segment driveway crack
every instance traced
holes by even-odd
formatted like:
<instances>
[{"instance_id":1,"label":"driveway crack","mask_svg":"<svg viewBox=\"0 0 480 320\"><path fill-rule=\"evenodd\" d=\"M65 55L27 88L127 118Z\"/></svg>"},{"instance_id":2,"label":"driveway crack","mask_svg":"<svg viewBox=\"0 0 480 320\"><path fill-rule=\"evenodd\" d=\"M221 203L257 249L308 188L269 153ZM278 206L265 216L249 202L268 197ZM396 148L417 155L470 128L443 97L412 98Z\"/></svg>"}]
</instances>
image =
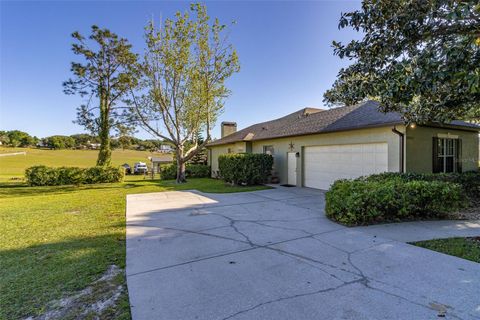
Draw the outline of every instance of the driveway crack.
<instances>
[{"instance_id":1,"label":"driveway crack","mask_svg":"<svg viewBox=\"0 0 480 320\"><path fill-rule=\"evenodd\" d=\"M405 297L401 295L390 292L386 290L374 287L370 284L379 283L386 286L400 290L405 291L404 289L388 283L374 279L375 278L370 278L364 274L363 270L353 263L352 259L352 255L360 251L368 249L375 246L380 245L378 244L367 248L348 253L347 254L347 259L350 265L361 275L362 279L361 283L368 289L392 296L398 299L403 300L407 302L430 310L439 311L429 305L423 304L414 300ZM462 318L452 313L448 313L449 317L456 319L462 319ZM409 292L410 296L414 294L414 292ZM421 297L425 299L427 297Z\"/></svg>"},{"instance_id":2,"label":"driveway crack","mask_svg":"<svg viewBox=\"0 0 480 320\"><path fill-rule=\"evenodd\" d=\"M148 273L180 266L203 261L216 258L244 252L261 248L276 250L280 250L278 249L268 247L270 246L308 238L318 235L328 233L336 230L331 230L333 231L328 231L311 235L299 237L291 239L285 240L280 241L266 245L256 245L243 249L225 253L214 255L207 257L196 259L191 260L171 265L160 267L155 268L130 274L127 274L127 276L134 276ZM216 237L248 244L248 242L221 236L200 232L182 229L178 229L170 228L170 229L184 232L188 233L189 232L202 235Z\"/></svg>"},{"instance_id":3,"label":"driveway crack","mask_svg":"<svg viewBox=\"0 0 480 320\"><path fill-rule=\"evenodd\" d=\"M230 227L238 234L243 237L248 244L253 247L259 246L253 242L247 235L239 230L235 225L235 223L240 222L232 218L222 214L216 213L209 213L212 215L219 216L229 221L229 227Z\"/></svg>"},{"instance_id":4,"label":"driveway crack","mask_svg":"<svg viewBox=\"0 0 480 320\"><path fill-rule=\"evenodd\" d=\"M317 290L315 291L286 296L271 300L263 302L246 309L241 310L226 317L222 319L224 320L231 319L239 315L249 312L266 305L287 300L313 295L334 291L346 286L356 283L360 282L362 280L355 280L353 281L347 282L335 287Z\"/></svg>"}]
</instances>

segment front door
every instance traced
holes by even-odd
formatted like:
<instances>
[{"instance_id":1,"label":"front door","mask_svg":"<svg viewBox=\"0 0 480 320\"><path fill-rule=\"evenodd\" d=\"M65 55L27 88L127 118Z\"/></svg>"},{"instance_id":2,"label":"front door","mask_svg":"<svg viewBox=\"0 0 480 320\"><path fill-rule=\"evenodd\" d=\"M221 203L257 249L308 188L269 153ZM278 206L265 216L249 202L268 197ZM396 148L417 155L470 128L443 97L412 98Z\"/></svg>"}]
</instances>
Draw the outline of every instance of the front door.
<instances>
[{"instance_id":1,"label":"front door","mask_svg":"<svg viewBox=\"0 0 480 320\"><path fill-rule=\"evenodd\" d=\"M288 172L287 183L290 185L296 185L297 183L297 175L296 170L297 172L297 162L296 153L294 152L289 152L287 155L288 161L288 165L287 163L288 168Z\"/></svg>"}]
</instances>

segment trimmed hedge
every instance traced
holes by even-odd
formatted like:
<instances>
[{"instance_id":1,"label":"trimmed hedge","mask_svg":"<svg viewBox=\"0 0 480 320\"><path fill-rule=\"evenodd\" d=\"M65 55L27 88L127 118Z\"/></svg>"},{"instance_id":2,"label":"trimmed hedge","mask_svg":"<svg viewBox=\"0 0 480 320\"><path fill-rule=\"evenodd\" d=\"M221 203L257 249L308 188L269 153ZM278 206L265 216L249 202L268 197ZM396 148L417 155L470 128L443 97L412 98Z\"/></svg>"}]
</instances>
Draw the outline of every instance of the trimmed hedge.
<instances>
[{"instance_id":1,"label":"trimmed hedge","mask_svg":"<svg viewBox=\"0 0 480 320\"><path fill-rule=\"evenodd\" d=\"M464 207L466 200L461 185L449 182L440 181L404 180L398 177L385 177L364 178L353 180L337 180L326 194L326 216L345 225L361 225L408 220L443 218L449 213Z\"/></svg>"},{"instance_id":2,"label":"trimmed hedge","mask_svg":"<svg viewBox=\"0 0 480 320\"><path fill-rule=\"evenodd\" d=\"M469 172L457 173L422 174L414 173L381 173L359 178L361 180L382 182L383 181L389 181L393 179L398 179L404 181L438 181L456 183L460 185L467 196L474 202L480 202L480 171L467 171Z\"/></svg>"},{"instance_id":3,"label":"trimmed hedge","mask_svg":"<svg viewBox=\"0 0 480 320\"><path fill-rule=\"evenodd\" d=\"M34 166L26 169L25 175L27 182L30 186L47 186L70 185L89 184L123 182L124 174L124 168L106 167L93 167L89 168L67 167L61 167L57 168L44 166L40 166Z\"/></svg>"},{"instance_id":4,"label":"trimmed hedge","mask_svg":"<svg viewBox=\"0 0 480 320\"><path fill-rule=\"evenodd\" d=\"M203 178L210 177L210 166L201 164L192 164L186 163L186 178ZM170 164L161 166L161 179L167 180L176 179L177 169L177 164Z\"/></svg>"},{"instance_id":5,"label":"trimmed hedge","mask_svg":"<svg viewBox=\"0 0 480 320\"><path fill-rule=\"evenodd\" d=\"M261 184L266 182L272 170L273 163L273 159L272 155L262 154L240 153L242 154L228 154L220 155L218 159L219 169L220 175L223 180L234 184L249 185Z\"/></svg>"},{"instance_id":6,"label":"trimmed hedge","mask_svg":"<svg viewBox=\"0 0 480 320\"><path fill-rule=\"evenodd\" d=\"M206 178L211 176L211 170L210 166L201 164L187 164L186 167L186 176L192 178Z\"/></svg>"}]
</instances>

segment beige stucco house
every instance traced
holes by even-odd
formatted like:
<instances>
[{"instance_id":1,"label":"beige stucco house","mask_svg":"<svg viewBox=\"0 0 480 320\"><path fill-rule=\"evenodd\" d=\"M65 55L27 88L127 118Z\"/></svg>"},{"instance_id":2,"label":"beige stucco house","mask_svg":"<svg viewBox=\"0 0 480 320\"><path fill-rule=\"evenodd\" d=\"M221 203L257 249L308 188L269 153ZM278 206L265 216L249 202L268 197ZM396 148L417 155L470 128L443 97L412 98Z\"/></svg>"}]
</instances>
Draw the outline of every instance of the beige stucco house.
<instances>
[{"instance_id":1,"label":"beige stucco house","mask_svg":"<svg viewBox=\"0 0 480 320\"><path fill-rule=\"evenodd\" d=\"M396 113L383 113L378 111L378 102L368 101L360 104L326 110L310 108L305 108L281 118L253 125L236 132L236 124L231 122L222 123L222 138L209 143L209 163L212 169L212 176L219 176L218 163L218 156L227 153L268 153L274 156L274 174L279 178L280 183L322 189L327 189L335 180L345 178L354 178L364 175L383 172L454 172L478 170L479 162L479 136L480 126L460 121L455 121L447 125L434 124L428 125L405 125L400 115Z\"/></svg>"}]
</instances>

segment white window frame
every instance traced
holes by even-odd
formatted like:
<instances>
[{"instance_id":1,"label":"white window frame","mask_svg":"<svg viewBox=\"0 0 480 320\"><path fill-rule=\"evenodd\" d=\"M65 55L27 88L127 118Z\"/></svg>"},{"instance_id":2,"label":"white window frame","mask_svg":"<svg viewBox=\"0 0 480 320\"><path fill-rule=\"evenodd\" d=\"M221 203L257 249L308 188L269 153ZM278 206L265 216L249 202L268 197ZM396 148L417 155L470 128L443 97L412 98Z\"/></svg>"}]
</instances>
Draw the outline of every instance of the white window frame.
<instances>
[{"instance_id":1,"label":"white window frame","mask_svg":"<svg viewBox=\"0 0 480 320\"><path fill-rule=\"evenodd\" d=\"M263 153L265 154L269 154L273 156L275 156L275 149L273 145L264 145L263 148ZM267 153L267 149L270 148L271 148L273 152L269 153Z\"/></svg>"},{"instance_id":2,"label":"white window frame","mask_svg":"<svg viewBox=\"0 0 480 320\"><path fill-rule=\"evenodd\" d=\"M439 151L437 157L442 159L442 171L440 172L447 173L446 168L447 170L447 158L452 158L453 164L452 163L453 171L451 172L457 172L457 168L456 164L457 160L457 151L458 143L458 139L454 138L447 138L441 137L443 138L438 138L439 146L438 145Z\"/></svg>"}]
</instances>

